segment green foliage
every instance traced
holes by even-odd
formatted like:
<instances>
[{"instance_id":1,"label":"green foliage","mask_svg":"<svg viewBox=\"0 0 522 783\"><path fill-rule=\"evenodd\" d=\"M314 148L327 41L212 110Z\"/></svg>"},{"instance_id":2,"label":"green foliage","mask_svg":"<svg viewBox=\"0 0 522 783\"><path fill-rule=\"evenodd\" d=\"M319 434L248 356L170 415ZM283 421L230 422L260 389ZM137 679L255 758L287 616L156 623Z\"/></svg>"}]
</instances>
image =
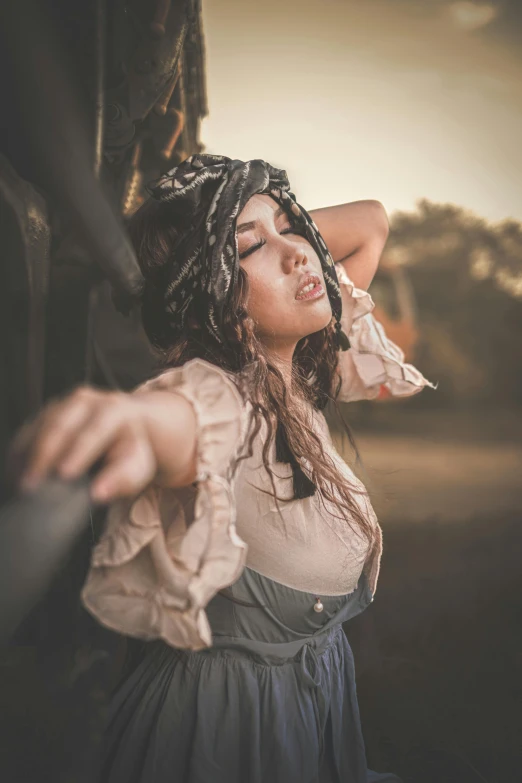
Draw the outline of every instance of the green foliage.
<instances>
[{"instance_id":1,"label":"green foliage","mask_svg":"<svg viewBox=\"0 0 522 783\"><path fill-rule=\"evenodd\" d=\"M421 338L416 360L429 379L440 381L436 394L423 395L422 405L439 405L448 402L496 402L510 405L522 402L522 225L512 219L492 224L462 208L451 204L436 204L421 199L414 213L395 213L392 220L392 230L383 261L406 267L415 292Z\"/></svg>"}]
</instances>

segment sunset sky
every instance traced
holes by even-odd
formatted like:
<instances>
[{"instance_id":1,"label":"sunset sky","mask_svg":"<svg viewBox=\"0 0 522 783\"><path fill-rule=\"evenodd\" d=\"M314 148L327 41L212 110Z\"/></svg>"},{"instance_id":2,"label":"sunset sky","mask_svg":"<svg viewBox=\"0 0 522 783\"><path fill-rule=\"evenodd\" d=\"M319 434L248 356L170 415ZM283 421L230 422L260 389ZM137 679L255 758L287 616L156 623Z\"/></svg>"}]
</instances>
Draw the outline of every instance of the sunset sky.
<instances>
[{"instance_id":1,"label":"sunset sky","mask_svg":"<svg viewBox=\"0 0 522 783\"><path fill-rule=\"evenodd\" d=\"M209 116L203 123L201 137L208 151L243 159L259 157L287 170L298 200L309 208L363 198L381 200L390 213L397 209L411 209L419 197L461 204L492 220L522 216L522 10L516 1L478 2L450 2L446 0L232 0L203 0L203 16L206 45Z\"/></svg>"}]
</instances>

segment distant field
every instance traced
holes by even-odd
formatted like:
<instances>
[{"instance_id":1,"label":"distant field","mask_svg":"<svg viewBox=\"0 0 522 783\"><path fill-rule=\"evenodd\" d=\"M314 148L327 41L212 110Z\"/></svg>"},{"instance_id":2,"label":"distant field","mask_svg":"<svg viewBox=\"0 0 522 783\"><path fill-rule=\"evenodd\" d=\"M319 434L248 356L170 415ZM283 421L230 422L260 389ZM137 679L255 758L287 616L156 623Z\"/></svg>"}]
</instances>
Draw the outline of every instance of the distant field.
<instances>
[{"instance_id":1,"label":"distant field","mask_svg":"<svg viewBox=\"0 0 522 783\"><path fill-rule=\"evenodd\" d=\"M522 437L520 416L499 413L483 418L400 411L393 421L389 412L380 410L367 422L359 417L353 427L366 470L362 477L369 487L384 531L384 556L376 599L368 610L345 627L355 654L361 712L371 768L399 773L406 783L514 783L522 778L522 653Z\"/></svg>"},{"instance_id":2,"label":"distant field","mask_svg":"<svg viewBox=\"0 0 522 783\"><path fill-rule=\"evenodd\" d=\"M522 427L522 418L498 414L487 419L487 426L483 426L484 419L457 416L450 422L447 415L426 415L414 410L410 418L401 410L397 419L379 411L369 425L360 420L352 426L364 466L357 471L370 490L378 516L389 522L412 521L435 518L441 521L467 518L476 513L501 514L522 511L522 430L519 437L518 429ZM333 431L334 441L349 463L354 463L349 444Z\"/></svg>"},{"instance_id":3,"label":"distant field","mask_svg":"<svg viewBox=\"0 0 522 783\"><path fill-rule=\"evenodd\" d=\"M342 404L341 409L347 421L357 433L369 432L383 434L400 434L454 441L522 441L522 408L513 408L507 409L499 405L480 408L466 406L443 409L427 409L420 406L415 397L406 400L376 401Z\"/></svg>"}]
</instances>

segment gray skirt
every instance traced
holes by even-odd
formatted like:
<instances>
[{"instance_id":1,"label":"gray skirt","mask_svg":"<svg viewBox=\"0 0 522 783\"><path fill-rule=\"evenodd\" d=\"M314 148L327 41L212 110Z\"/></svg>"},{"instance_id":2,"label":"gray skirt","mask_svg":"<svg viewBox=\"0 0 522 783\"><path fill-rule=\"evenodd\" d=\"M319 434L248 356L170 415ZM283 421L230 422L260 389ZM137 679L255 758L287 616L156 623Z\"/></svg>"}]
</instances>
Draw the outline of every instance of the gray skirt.
<instances>
[{"instance_id":1,"label":"gray skirt","mask_svg":"<svg viewBox=\"0 0 522 783\"><path fill-rule=\"evenodd\" d=\"M237 582L210 602L206 610L215 637L212 648L196 652L174 649L161 642L146 643L140 661L119 688L112 701L104 739L100 783L401 783L397 776L368 771L357 702L353 656L341 624L363 611L373 599L364 574L354 592L345 596L320 596L323 612L313 610L318 596L291 589L246 568Z\"/></svg>"}]
</instances>

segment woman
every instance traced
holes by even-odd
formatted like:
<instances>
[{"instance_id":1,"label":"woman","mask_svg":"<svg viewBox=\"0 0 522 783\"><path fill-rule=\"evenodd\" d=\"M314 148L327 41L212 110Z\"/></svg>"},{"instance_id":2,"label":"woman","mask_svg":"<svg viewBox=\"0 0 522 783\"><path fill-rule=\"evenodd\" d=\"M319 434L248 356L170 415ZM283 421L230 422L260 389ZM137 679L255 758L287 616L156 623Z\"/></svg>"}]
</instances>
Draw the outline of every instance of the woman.
<instances>
[{"instance_id":1,"label":"woman","mask_svg":"<svg viewBox=\"0 0 522 783\"><path fill-rule=\"evenodd\" d=\"M375 398L383 382L396 396L415 394L428 384L372 319L372 298L365 292L374 274L389 230L383 208L376 202L361 202L307 212L294 201L285 173L259 160L243 162L201 153L193 156L159 180L129 227L145 279L142 308L144 327L169 369L129 395L84 388L46 409L36 423L24 486L31 487L52 470L71 479L105 458L91 488L95 502L111 503L105 533L96 547L82 597L87 608L107 627L151 641L113 699L105 740L101 779L107 783L364 783L399 779L367 771L356 696L352 653L340 625L365 609L374 597L382 546L380 529L364 488L334 449L322 411L329 401Z\"/></svg>"}]
</instances>

